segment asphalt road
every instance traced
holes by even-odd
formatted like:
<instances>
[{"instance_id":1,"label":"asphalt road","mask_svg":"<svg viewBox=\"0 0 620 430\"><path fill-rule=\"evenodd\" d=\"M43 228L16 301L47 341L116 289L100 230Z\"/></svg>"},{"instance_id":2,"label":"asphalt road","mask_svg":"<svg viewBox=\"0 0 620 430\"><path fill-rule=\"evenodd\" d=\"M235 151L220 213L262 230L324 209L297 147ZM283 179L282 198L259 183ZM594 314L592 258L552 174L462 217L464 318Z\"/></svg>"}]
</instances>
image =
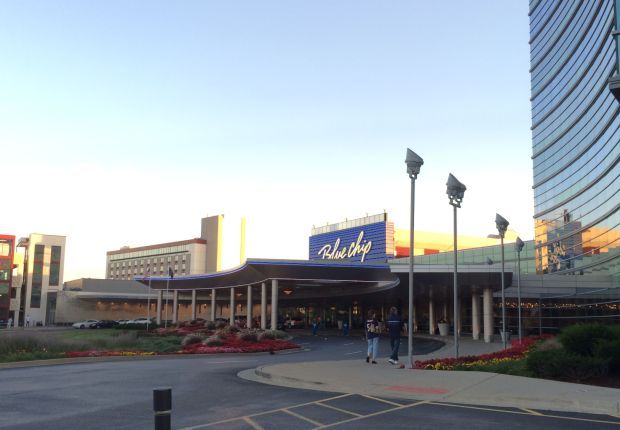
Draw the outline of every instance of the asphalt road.
<instances>
[{"instance_id":1,"label":"asphalt road","mask_svg":"<svg viewBox=\"0 0 620 430\"><path fill-rule=\"evenodd\" d=\"M325 337L303 337L296 340L309 348L308 352L270 355L200 356L116 362L103 362L0 370L0 429L153 429L152 389L161 386L173 387L173 428L199 429L298 429L331 428L339 429L416 428L424 429L477 428L483 429L512 428L545 429L554 428L573 429L620 428L620 420L607 416L552 413L501 408L480 408L431 402L420 402L284 388L247 381L236 376L239 371L265 364L302 360L365 359L365 343L359 338ZM416 353L436 349L440 344L435 341L421 339L415 342ZM387 346L385 342L381 349L387 353Z\"/></svg>"}]
</instances>

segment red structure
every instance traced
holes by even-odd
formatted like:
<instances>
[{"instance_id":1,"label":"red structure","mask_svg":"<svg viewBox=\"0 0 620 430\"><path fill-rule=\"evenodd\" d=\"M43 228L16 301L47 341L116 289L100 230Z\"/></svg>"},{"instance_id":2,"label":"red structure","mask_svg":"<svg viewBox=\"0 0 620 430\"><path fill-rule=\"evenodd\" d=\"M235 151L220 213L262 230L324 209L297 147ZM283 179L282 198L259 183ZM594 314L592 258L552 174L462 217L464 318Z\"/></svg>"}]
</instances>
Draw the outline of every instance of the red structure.
<instances>
[{"instance_id":1,"label":"red structure","mask_svg":"<svg viewBox=\"0 0 620 430\"><path fill-rule=\"evenodd\" d=\"M5 235L0 235L0 323L5 324L9 317L11 294L11 289L15 241L15 236Z\"/></svg>"}]
</instances>

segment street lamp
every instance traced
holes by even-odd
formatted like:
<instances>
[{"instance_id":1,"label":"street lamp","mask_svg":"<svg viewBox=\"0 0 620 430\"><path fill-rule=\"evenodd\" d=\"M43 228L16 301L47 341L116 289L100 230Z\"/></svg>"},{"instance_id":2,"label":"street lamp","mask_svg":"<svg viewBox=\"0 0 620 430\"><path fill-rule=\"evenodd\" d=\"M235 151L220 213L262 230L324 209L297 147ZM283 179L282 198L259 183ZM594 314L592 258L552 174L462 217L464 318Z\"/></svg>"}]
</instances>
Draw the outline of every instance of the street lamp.
<instances>
[{"instance_id":1,"label":"street lamp","mask_svg":"<svg viewBox=\"0 0 620 430\"><path fill-rule=\"evenodd\" d=\"M504 238L509 222L504 218L500 215L496 213L495 223L501 240L501 257L502 261L501 270L501 288L502 310L502 336L503 348L506 349L507 339L506 327L505 310L505 291L504 266L505 262L504 255Z\"/></svg>"},{"instance_id":2,"label":"street lamp","mask_svg":"<svg viewBox=\"0 0 620 430\"><path fill-rule=\"evenodd\" d=\"M522 337L522 327L521 304L521 297L520 274L520 256L522 249L523 251L524 243L518 236L515 243L515 249L517 253L518 261L517 285L518 305L518 325L519 343L521 343Z\"/></svg>"},{"instance_id":3,"label":"street lamp","mask_svg":"<svg viewBox=\"0 0 620 430\"><path fill-rule=\"evenodd\" d=\"M414 265L414 219L415 197L415 181L423 163L423 159L414 152L407 148L406 158L405 162L407 166L407 172L411 180L410 220L410 235L409 258L409 280L408 303L409 310L408 313L408 362L413 369L412 353L413 343L412 339L413 327L413 314L414 310L413 301L413 295L414 275L413 271Z\"/></svg>"},{"instance_id":4,"label":"street lamp","mask_svg":"<svg viewBox=\"0 0 620 430\"><path fill-rule=\"evenodd\" d=\"M449 204L453 206L454 234L454 246L453 250L454 256L454 285L453 289L454 311L454 336L455 358L458 358L458 351L459 347L458 340L458 292L457 269L457 208L461 208L461 204L467 187L459 181L450 173L446 185L447 185L447 194L449 197Z\"/></svg>"}]
</instances>

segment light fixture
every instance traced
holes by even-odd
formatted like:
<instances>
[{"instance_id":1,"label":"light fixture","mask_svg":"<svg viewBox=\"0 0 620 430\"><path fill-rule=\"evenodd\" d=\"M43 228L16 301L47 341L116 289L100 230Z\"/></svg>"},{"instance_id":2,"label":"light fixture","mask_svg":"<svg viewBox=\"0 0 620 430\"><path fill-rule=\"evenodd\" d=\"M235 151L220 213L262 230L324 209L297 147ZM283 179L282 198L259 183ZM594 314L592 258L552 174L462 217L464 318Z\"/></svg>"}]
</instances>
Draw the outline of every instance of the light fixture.
<instances>
[{"instance_id":1,"label":"light fixture","mask_svg":"<svg viewBox=\"0 0 620 430\"><path fill-rule=\"evenodd\" d=\"M292 294L294 289L286 287L288 288L286 288L282 290L285 295L287 295L287 296Z\"/></svg>"}]
</instances>

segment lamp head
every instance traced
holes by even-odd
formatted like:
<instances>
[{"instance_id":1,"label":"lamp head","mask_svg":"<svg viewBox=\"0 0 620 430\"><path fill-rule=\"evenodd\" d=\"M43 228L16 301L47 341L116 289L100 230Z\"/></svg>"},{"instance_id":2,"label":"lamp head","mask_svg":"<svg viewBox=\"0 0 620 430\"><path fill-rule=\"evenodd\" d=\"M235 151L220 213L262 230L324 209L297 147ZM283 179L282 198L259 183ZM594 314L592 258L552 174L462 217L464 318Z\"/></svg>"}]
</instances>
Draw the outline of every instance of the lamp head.
<instances>
[{"instance_id":1,"label":"lamp head","mask_svg":"<svg viewBox=\"0 0 620 430\"><path fill-rule=\"evenodd\" d=\"M447 190L446 192L449 197L450 202L448 203L451 205L460 208L464 195L465 190L466 192L466 186L459 181L450 173L446 184L447 186Z\"/></svg>"},{"instance_id":2,"label":"lamp head","mask_svg":"<svg viewBox=\"0 0 620 430\"><path fill-rule=\"evenodd\" d=\"M405 162L407 166L407 172L411 178L416 179L421 167L424 163L423 159L416 154L416 153L409 149L407 149L406 159Z\"/></svg>"},{"instance_id":3,"label":"lamp head","mask_svg":"<svg viewBox=\"0 0 620 430\"><path fill-rule=\"evenodd\" d=\"M507 220L500 215L496 213L495 223L501 239L503 239L507 230L509 223Z\"/></svg>"},{"instance_id":4,"label":"lamp head","mask_svg":"<svg viewBox=\"0 0 620 430\"><path fill-rule=\"evenodd\" d=\"M521 237L517 237L516 239L515 246L515 250L520 253L522 250L524 246L524 242L519 238Z\"/></svg>"}]
</instances>

